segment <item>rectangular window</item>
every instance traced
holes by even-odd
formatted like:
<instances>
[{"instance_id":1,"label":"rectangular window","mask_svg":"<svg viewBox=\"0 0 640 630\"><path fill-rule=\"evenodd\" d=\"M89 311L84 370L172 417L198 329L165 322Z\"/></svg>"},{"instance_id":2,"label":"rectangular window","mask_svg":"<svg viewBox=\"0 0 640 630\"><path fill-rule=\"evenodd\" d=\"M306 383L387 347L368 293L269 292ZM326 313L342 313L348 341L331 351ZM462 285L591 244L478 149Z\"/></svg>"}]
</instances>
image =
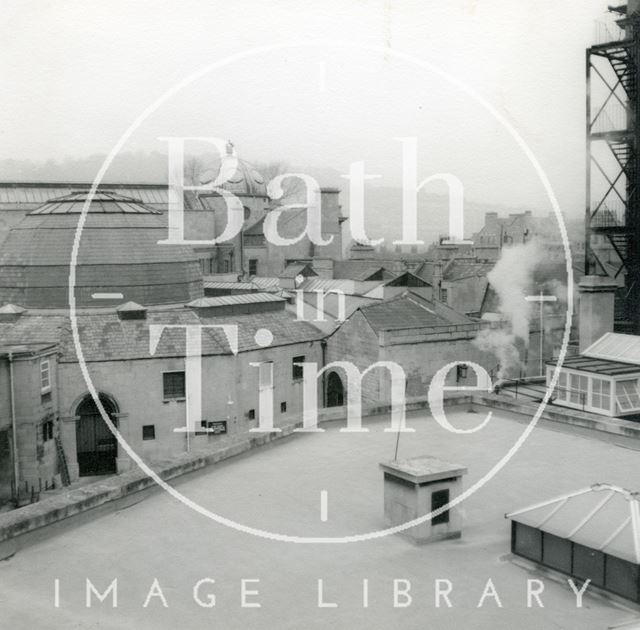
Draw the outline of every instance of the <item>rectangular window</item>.
<instances>
[{"instance_id":1,"label":"rectangular window","mask_svg":"<svg viewBox=\"0 0 640 630\"><path fill-rule=\"evenodd\" d=\"M587 402L588 384L588 378L585 376L577 374L570 374L570 382L569 401L578 405L582 405Z\"/></svg>"},{"instance_id":2,"label":"rectangular window","mask_svg":"<svg viewBox=\"0 0 640 630\"><path fill-rule=\"evenodd\" d=\"M512 525L513 531L512 547L514 553L534 561L540 562L542 558L542 534L540 530L514 521Z\"/></svg>"},{"instance_id":3,"label":"rectangular window","mask_svg":"<svg viewBox=\"0 0 640 630\"><path fill-rule=\"evenodd\" d=\"M445 288L441 288L440 293L440 301L446 304L448 299L448 290Z\"/></svg>"},{"instance_id":4,"label":"rectangular window","mask_svg":"<svg viewBox=\"0 0 640 630\"><path fill-rule=\"evenodd\" d=\"M143 440L154 440L155 438L155 425L143 425L142 430L142 436Z\"/></svg>"},{"instance_id":5,"label":"rectangular window","mask_svg":"<svg viewBox=\"0 0 640 630\"><path fill-rule=\"evenodd\" d=\"M638 392L636 380L627 380L625 381L619 381L616 385L616 399L618 406L621 411L628 411L640 408L640 395Z\"/></svg>"},{"instance_id":6,"label":"rectangular window","mask_svg":"<svg viewBox=\"0 0 640 630\"><path fill-rule=\"evenodd\" d=\"M561 538L545 532L543 534L543 556L542 561L545 565L571 575L572 547L572 543L567 539Z\"/></svg>"},{"instance_id":7,"label":"rectangular window","mask_svg":"<svg viewBox=\"0 0 640 630\"><path fill-rule=\"evenodd\" d=\"M604 586L604 554L600 551L575 543L573 549L573 575L584 580L589 579L597 586Z\"/></svg>"},{"instance_id":8,"label":"rectangular window","mask_svg":"<svg viewBox=\"0 0 640 630\"><path fill-rule=\"evenodd\" d=\"M441 508L449 503L449 490L447 489L435 491L431 494L431 511ZM445 510L439 514L432 517L432 525L447 523L449 522L449 511Z\"/></svg>"},{"instance_id":9,"label":"rectangular window","mask_svg":"<svg viewBox=\"0 0 640 630\"><path fill-rule=\"evenodd\" d=\"M556 389L557 395L557 400L568 400L567 383L568 379L567 374L564 370L561 370L558 378L557 391Z\"/></svg>"},{"instance_id":10,"label":"rectangular window","mask_svg":"<svg viewBox=\"0 0 640 630\"><path fill-rule=\"evenodd\" d=\"M47 420L41 424L42 430L42 437L43 443L53 439L53 433L54 425L53 420Z\"/></svg>"},{"instance_id":11,"label":"rectangular window","mask_svg":"<svg viewBox=\"0 0 640 630\"><path fill-rule=\"evenodd\" d=\"M49 359L42 359L40 363L41 390L42 393L47 392L51 389L50 372L50 363Z\"/></svg>"},{"instance_id":12,"label":"rectangular window","mask_svg":"<svg viewBox=\"0 0 640 630\"><path fill-rule=\"evenodd\" d=\"M280 407L280 409L281 413L286 413L287 407L287 405L286 400L285 402L281 402Z\"/></svg>"},{"instance_id":13,"label":"rectangular window","mask_svg":"<svg viewBox=\"0 0 640 630\"><path fill-rule=\"evenodd\" d=\"M249 271L249 275L257 275L258 271L258 260L256 259L249 259L248 263Z\"/></svg>"},{"instance_id":14,"label":"rectangular window","mask_svg":"<svg viewBox=\"0 0 640 630\"><path fill-rule=\"evenodd\" d=\"M603 379L593 378L592 381L592 395L591 406L599 409L608 410L610 409L610 404L611 400L610 395L610 385L609 381Z\"/></svg>"},{"instance_id":15,"label":"rectangular window","mask_svg":"<svg viewBox=\"0 0 640 630\"><path fill-rule=\"evenodd\" d=\"M207 424L208 433L212 435L227 434L227 421L208 421Z\"/></svg>"},{"instance_id":16,"label":"rectangular window","mask_svg":"<svg viewBox=\"0 0 640 630\"><path fill-rule=\"evenodd\" d=\"M293 357L292 362L292 377L294 381L303 379L303 365L296 365L299 363L304 363L305 359L305 355Z\"/></svg>"},{"instance_id":17,"label":"rectangular window","mask_svg":"<svg viewBox=\"0 0 640 630\"><path fill-rule=\"evenodd\" d=\"M255 420L255 409L250 409L247 413L247 418L250 420Z\"/></svg>"},{"instance_id":18,"label":"rectangular window","mask_svg":"<svg viewBox=\"0 0 640 630\"><path fill-rule=\"evenodd\" d=\"M185 372L165 372L163 375L163 397L165 400L178 399L183 399L186 397L185 388Z\"/></svg>"}]
</instances>

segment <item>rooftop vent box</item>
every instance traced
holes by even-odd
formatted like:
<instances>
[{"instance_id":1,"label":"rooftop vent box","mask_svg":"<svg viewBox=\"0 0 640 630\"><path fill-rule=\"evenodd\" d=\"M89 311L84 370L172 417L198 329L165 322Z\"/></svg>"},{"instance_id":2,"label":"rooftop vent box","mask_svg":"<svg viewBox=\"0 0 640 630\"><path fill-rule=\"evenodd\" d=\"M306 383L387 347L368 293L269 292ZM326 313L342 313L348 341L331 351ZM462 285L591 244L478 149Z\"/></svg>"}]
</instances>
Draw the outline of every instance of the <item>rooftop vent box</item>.
<instances>
[{"instance_id":1,"label":"rooftop vent box","mask_svg":"<svg viewBox=\"0 0 640 630\"><path fill-rule=\"evenodd\" d=\"M147 309L141 305L132 301L129 301L116 309L120 320L142 320L146 319Z\"/></svg>"}]
</instances>

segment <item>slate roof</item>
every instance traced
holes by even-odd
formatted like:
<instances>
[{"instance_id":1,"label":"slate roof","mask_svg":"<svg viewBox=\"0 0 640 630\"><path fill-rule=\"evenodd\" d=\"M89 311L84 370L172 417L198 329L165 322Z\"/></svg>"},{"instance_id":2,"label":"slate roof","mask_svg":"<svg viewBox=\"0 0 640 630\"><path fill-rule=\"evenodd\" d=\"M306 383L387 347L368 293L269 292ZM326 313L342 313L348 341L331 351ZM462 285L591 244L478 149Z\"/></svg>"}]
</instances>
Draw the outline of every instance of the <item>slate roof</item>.
<instances>
[{"instance_id":1,"label":"slate roof","mask_svg":"<svg viewBox=\"0 0 640 630\"><path fill-rule=\"evenodd\" d=\"M380 281L374 281L362 282L346 279L330 279L313 277L307 279L297 288L304 291L313 293L320 290L325 292L333 290L342 292L346 295L362 295L376 288L382 284Z\"/></svg>"},{"instance_id":2,"label":"slate roof","mask_svg":"<svg viewBox=\"0 0 640 630\"><path fill-rule=\"evenodd\" d=\"M380 272L384 273L385 269L383 266L367 260L347 260L343 261L334 261L333 273L334 279L349 279L359 281L366 281L372 276Z\"/></svg>"},{"instance_id":3,"label":"slate roof","mask_svg":"<svg viewBox=\"0 0 640 630\"><path fill-rule=\"evenodd\" d=\"M248 294L229 295L225 296L205 297L190 302L187 306L198 308L211 308L219 306L230 306L242 304L250 304L272 302L284 302L284 298L278 296L271 293L246 293Z\"/></svg>"},{"instance_id":4,"label":"slate roof","mask_svg":"<svg viewBox=\"0 0 640 630\"><path fill-rule=\"evenodd\" d=\"M457 281L468 278L475 277L485 277L494 267L496 263L488 262L479 262L475 260L454 259L451 264L447 265L443 271L443 279L447 281Z\"/></svg>"},{"instance_id":5,"label":"slate roof","mask_svg":"<svg viewBox=\"0 0 640 630\"><path fill-rule=\"evenodd\" d=\"M282 278L295 278L299 275L313 276L317 276L317 274L308 263L296 263L287 265L281 273L279 277Z\"/></svg>"},{"instance_id":6,"label":"slate roof","mask_svg":"<svg viewBox=\"0 0 640 630\"><path fill-rule=\"evenodd\" d=\"M79 342L86 362L118 361L185 356L185 331L178 329L165 329L153 356L149 350L149 325L174 325L221 324L238 326L239 336L239 352L260 349L254 338L258 329L265 328L271 331L274 337L271 347L318 340L324 338L324 333L310 322L297 321L295 313L283 310L262 313L218 316L214 315L199 315L190 309L175 309L167 310L148 310L146 319L120 319L116 311L110 309L103 312L77 313ZM77 362L77 357L69 319L67 315L37 315L26 312L14 323L0 323L0 347L24 345L29 346L59 344L60 362ZM202 355L216 355L229 354L231 350L222 330L204 329L202 333Z\"/></svg>"},{"instance_id":7,"label":"slate roof","mask_svg":"<svg viewBox=\"0 0 640 630\"><path fill-rule=\"evenodd\" d=\"M399 296L379 303L363 306L359 309L375 331L449 325L453 323L461 323L471 321L458 313L456 317L450 317L451 309L444 310L434 303L426 300L412 292L405 292Z\"/></svg>"}]
</instances>

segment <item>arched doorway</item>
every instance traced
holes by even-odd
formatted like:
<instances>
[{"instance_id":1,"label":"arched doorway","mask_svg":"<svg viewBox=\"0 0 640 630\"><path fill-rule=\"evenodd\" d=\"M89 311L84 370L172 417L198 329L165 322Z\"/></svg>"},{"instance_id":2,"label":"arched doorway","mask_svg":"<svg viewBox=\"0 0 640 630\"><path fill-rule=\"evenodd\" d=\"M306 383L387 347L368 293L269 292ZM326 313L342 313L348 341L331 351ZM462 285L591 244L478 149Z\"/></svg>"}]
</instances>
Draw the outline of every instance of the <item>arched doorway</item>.
<instances>
[{"instance_id":1,"label":"arched doorway","mask_svg":"<svg viewBox=\"0 0 640 630\"><path fill-rule=\"evenodd\" d=\"M76 433L77 455L80 476L108 474L113 474L117 472L116 462L117 452L117 440L103 419L91 395L87 395L78 406L76 413L79 417L76 424ZM118 412L116 404L109 398L101 394L99 397L105 411L117 427L117 420L114 415Z\"/></svg>"},{"instance_id":2,"label":"arched doorway","mask_svg":"<svg viewBox=\"0 0 640 630\"><path fill-rule=\"evenodd\" d=\"M344 387L341 379L337 372L332 371L328 374L327 383L327 407L344 406Z\"/></svg>"}]
</instances>

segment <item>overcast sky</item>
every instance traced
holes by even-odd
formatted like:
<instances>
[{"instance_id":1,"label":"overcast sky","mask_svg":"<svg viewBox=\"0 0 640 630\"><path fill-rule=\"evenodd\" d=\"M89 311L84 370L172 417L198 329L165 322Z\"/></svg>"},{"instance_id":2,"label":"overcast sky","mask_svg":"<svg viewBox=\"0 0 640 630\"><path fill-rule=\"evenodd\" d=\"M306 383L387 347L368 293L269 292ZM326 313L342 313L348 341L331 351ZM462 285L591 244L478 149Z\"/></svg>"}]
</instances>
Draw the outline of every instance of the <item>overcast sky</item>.
<instances>
[{"instance_id":1,"label":"overcast sky","mask_svg":"<svg viewBox=\"0 0 640 630\"><path fill-rule=\"evenodd\" d=\"M550 209L542 188L520 150L485 110L437 75L393 57L393 50L409 53L437 65L473 88L505 115L537 155L567 213L581 210L584 202L584 49L593 39L594 20L606 10L606 0L424 0L409 2L344 0L251 2L207 0L135 1L5 0L0 17L0 75L3 87L0 114L0 159L56 160L108 152L137 115L154 100L195 70L229 55L260 46L298 40L310 42L327 38L386 48L389 54L324 46L283 49L246 58L210 73L180 92L143 123L126 145L127 150L163 151L159 136L176 135L231 137L241 157L259 161L282 160L298 167L327 167L346 174L350 162L364 159L368 173L381 175L378 185L400 186L401 161L399 135L418 138L418 176L450 171L461 179L470 200Z\"/></svg>"}]
</instances>

